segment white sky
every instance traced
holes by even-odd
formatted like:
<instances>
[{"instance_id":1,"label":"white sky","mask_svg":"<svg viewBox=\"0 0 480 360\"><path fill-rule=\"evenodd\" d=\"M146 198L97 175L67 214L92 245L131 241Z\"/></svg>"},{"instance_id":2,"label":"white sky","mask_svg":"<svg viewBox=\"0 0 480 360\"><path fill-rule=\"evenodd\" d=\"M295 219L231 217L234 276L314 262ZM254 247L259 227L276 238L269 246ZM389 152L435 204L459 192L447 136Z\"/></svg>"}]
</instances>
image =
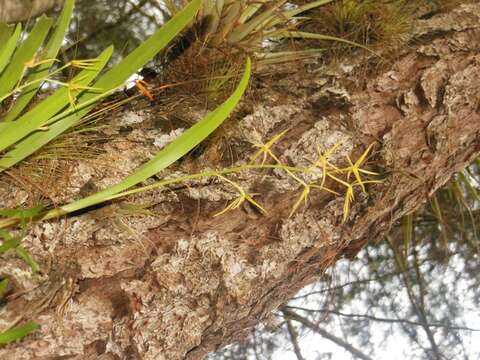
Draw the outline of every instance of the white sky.
<instances>
[{"instance_id":1,"label":"white sky","mask_svg":"<svg viewBox=\"0 0 480 360\"><path fill-rule=\"evenodd\" d=\"M384 339L384 334L390 327L389 323L370 322L372 336L369 340L373 347L375 354L370 356L374 359L402 360L415 359L415 354L410 349L412 345L405 333L396 326L393 327L395 336L388 336L386 343L382 343ZM313 332L309 331L305 336L299 338L302 354L306 360L328 359L337 360L353 360L352 355L341 347ZM469 287L468 277L467 280L463 279L455 283L457 294L462 300L463 317L452 319L452 322L460 326L465 325L471 328L480 329L480 312ZM468 360L480 360L480 332L461 331L461 336L468 354ZM341 339L346 341L368 355L371 355L360 345L355 343L355 339L342 338L341 322L348 322L349 318L333 317L334 321L319 325ZM463 263L462 258L453 256L445 272L437 275L447 283L452 283L454 277L454 272L463 270ZM290 343L275 352L272 360L297 360ZM360 300L354 301L348 306L344 306L341 311L345 313L361 314L365 312L365 304ZM319 305L314 301L299 300L289 304L314 309ZM339 271L334 272L337 278L336 283L341 284L351 281L346 270L343 274ZM405 291L401 287L396 295L397 299L408 306L409 301ZM429 345L422 329L417 326L418 334L422 338L422 345L428 348ZM311 292L314 285L301 291L299 295ZM351 265L350 270L362 273L362 269L356 269L355 264ZM390 317L379 310L379 314L373 313L379 317ZM340 264L341 269L348 269L348 264ZM435 281L428 286L440 286ZM425 355L422 350L417 350L417 354ZM458 359L456 357L448 360Z\"/></svg>"}]
</instances>

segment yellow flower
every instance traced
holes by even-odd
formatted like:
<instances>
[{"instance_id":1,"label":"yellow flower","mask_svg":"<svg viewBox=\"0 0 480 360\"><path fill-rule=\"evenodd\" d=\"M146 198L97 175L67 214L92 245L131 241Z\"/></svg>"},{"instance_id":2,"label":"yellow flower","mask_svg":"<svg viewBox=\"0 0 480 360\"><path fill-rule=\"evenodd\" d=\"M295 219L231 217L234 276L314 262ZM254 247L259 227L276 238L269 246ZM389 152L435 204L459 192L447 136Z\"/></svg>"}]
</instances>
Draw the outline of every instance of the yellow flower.
<instances>
[{"instance_id":1,"label":"yellow flower","mask_svg":"<svg viewBox=\"0 0 480 360\"><path fill-rule=\"evenodd\" d=\"M225 177L220 175L216 175L221 179L226 182L230 184L236 189L239 194L239 196L231 202L221 211L215 214L214 217L219 216L225 213L230 210L237 209L245 200L249 202L257 208L264 214L268 213L265 209L252 198L253 195L259 195L255 193L250 195L246 193L242 187Z\"/></svg>"},{"instance_id":2,"label":"yellow flower","mask_svg":"<svg viewBox=\"0 0 480 360\"><path fill-rule=\"evenodd\" d=\"M266 143L254 143L253 146L259 148L259 150L252 156L251 161L254 162L259 156L263 154L262 162L261 164L263 165L267 159L268 156L272 157L277 163L280 163L280 161L276 155L275 156L271 150L271 147L283 137L289 130L288 128L280 133L274 136Z\"/></svg>"},{"instance_id":3,"label":"yellow flower","mask_svg":"<svg viewBox=\"0 0 480 360\"><path fill-rule=\"evenodd\" d=\"M349 180L350 176L353 174L356 180L356 183L361 186L363 192L366 193L365 187L364 185L366 182L362 180L361 173L369 175L379 175L378 173L372 172L361 168L361 166L366 159L367 156L374 145L372 142L369 146L356 162L353 164L350 158L347 154L347 159L350 166L341 171L347 171L347 180Z\"/></svg>"}]
</instances>

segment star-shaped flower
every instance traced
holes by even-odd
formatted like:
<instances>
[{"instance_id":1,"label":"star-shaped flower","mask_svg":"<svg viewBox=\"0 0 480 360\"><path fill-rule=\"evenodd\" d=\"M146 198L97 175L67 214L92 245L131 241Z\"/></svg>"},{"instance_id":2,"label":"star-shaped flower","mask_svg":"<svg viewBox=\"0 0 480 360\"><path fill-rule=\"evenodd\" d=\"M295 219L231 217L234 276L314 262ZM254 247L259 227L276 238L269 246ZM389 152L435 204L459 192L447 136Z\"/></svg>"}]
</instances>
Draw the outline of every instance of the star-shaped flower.
<instances>
[{"instance_id":1,"label":"star-shaped flower","mask_svg":"<svg viewBox=\"0 0 480 360\"><path fill-rule=\"evenodd\" d=\"M327 177L328 172L331 171L337 172L341 171L340 169L331 163L330 164L329 158L332 154L341 144L341 142L338 142L328 149L323 153L321 152L319 147L317 145L318 159L313 163L312 167L319 168L322 172L322 178L320 186L323 187Z\"/></svg>"},{"instance_id":2,"label":"star-shaped flower","mask_svg":"<svg viewBox=\"0 0 480 360\"><path fill-rule=\"evenodd\" d=\"M251 196L259 195L255 193L248 195L242 187L225 177L220 175L218 175L219 178L226 182L230 184L236 189L239 194L239 196L231 202L221 211L215 214L214 217L219 216L225 213L230 210L237 209L245 201L249 202L262 212L264 214L268 213L262 206L255 201Z\"/></svg>"},{"instance_id":3,"label":"star-shaped flower","mask_svg":"<svg viewBox=\"0 0 480 360\"><path fill-rule=\"evenodd\" d=\"M361 186L363 192L366 193L366 190L364 185L366 182L362 179L361 174L372 175L380 175L374 172L363 169L361 167L375 143L372 143L359 158L354 164L347 154L347 160L350 166L341 171L347 171L347 181L353 173L354 178L355 177L357 185Z\"/></svg>"},{"instance_id":4,"label":"star-shaped flower","mask_svg":"<svg viewBox=\"0 0 480 360\"><path fill-rule=\"evenodd\" d=\"M280 133L277 134L271 138L268 142L264 143L261 142L255 143L252 145L260 149L251 157L251 161L253 162L261 155L263 155L262 162L261 164L263 165L267 159L268 155L269 156L274 159L277 163L280 163L280 161L276 155L271 151L271 147L281 139L289 130L288 128Z\"/></svg>"}]
</instances>

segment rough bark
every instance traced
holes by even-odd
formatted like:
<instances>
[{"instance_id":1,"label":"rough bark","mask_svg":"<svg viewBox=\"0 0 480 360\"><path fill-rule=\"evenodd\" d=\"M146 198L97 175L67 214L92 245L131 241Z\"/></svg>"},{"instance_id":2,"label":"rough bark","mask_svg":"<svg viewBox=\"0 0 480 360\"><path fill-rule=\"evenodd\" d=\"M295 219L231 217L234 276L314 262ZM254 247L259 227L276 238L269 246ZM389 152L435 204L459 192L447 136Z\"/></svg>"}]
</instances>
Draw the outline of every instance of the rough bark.
<instances>
[{"instance_id":1,"label":"rough bark","mask_svg":"<svg viewBox=\"0 0 480 360\"><path fill-rule=\"evenodd\" d=\"M114 206L58 221L37 224L23 241L45 270L43 276L35 276L13 255L0 263L0 273L9 275L16 280L16 291L0 311L1 328L19 318L33 318L42 324L41 330L23 341L0 349L0 358L17 359L200 359L210 352L245 336L254 325L263 320L304 286L318 279L324 270L342 256L352 256L369 241L380 239L395 221L418 208L457 171L468 165L480 152L480 4L462 5L453 12L416 22L417 40L397 59L364 82L358 81L349 64L344 64L345 73L328 75L302 70L275 80L275 86L265 87L265 100L240 121L236 133L247 142L254 129L266 139L286 128L291 129L276 150L283 160L296 165L305 165L316 158L317 146L327 148L341 140L343 145L334 160L342 160L346 154L359 154L373 141L379 141L370 164L382 173L385 182L369 186L367 195L358 195L347 221L342 223L343 198L328 194L313 194L308 205L292 217L287 217L300 189L285 175L278 173L246 173L236 178L253 192L263 194L260 201L270 211L265 217L247 207L220 217L212 217L234 196L226 185L208 181L141 196L136 200L155 204L156 216L118 217ZM71 171L62 192L54 200L60 202L78 196L90 186L103 187L119 179L157 150L156 145L166 136L151 125L162 110L154 107L142 110L123 110L115 120L131 129L124 141L105 145L106 153L100 156L102 164L116 164L107 170L87 161L79 162ZM11 205L29 197L27 191L9 186L0 187L1 206ZM251 155L241 143L236 144L239 161ZM196 161L208 164L208 152ZM187 171L185 163L176 172Z\"/></svg>"},{"instance_id":2,"label":"rough bark","mask_svg":"<svg viewBox=\"0 0 480 360\"><path fill-rule=\"evenodd\" d=\"M0 22L13 23L28 20L29 18L39 16L39 15L48 11L54 7L63 4L63 0L14 0L16 1L8 0L0 0Z\"/></svg>"}]
</instances>

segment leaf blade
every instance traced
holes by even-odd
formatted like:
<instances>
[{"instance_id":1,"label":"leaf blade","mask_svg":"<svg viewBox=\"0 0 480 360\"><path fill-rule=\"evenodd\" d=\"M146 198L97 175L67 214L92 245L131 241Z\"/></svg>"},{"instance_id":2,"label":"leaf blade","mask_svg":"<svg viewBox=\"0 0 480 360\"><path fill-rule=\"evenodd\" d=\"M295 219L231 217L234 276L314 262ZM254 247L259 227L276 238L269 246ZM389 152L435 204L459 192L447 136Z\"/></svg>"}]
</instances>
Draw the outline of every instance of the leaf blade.
<instances>
[{"instance_id":1,"label":"leaf blade","mask_svg":"<svg viewBox=\"0 0 480 360\"><path fill-rule=\"evenodd\" d=\"M117 87L121 85L133 74L146 64L161 50L193 19L201 4L202 0L193 0L180 12L164 25L153 35L140 45L128 55L118 64L102 76L94 86L109 89Z\"/></svg>"},{"instance_id":2,"label":"leaf blade","mask_svg":"<svg viewBox=\"0 0 480 360\"><path fill-rule=\"evenodd\" d=\"M52 24L52 20L47 17L42 16L33 28L28 37L16 50L13 56L0 77L0 98L2 98L10 92L21 79L23 75L25 64L33 59L35 54L40 47L48 33L49 30Z\"/></svg>"},{"instance_id":3,"label":"leaf blade","mask_svg":"<svg viewBox=\"0 0 480 360\"><path fill-rule=\"evenodd\" d=\"M7 278L5 278L0 281L0 300L3 299L4 296L7 291L9 283L9 279Z\"/></svg>"},{"instance_id":4,"label":"leaf blade","mask_svg":"<svg viewBox=\"0 0 480 360\"><path fill-rule=\"evenodd\" d=\"M31 268L34 273L40 272L40 267L30 254L25 248L20 245L15 248L16 253L19 257Z\"/></svg>"},{"instance_id":5,"label":"leaf blade","mask_svg":"<svg viewBox=\"0 0 480 360\"><path fill-rule=\"evenodd\" d=\"M246 64L244 73L234 93L223 103L215 110L187 130L175 140L169 144L152 159L140 167L132 174L119 183L85 198L74 202L48 213L43 219L46 219L88 207L105 201L116 194L133 186L147 179L172 164L187 153L202 141L223 123L223 122L231 113L240 100L248 85L251 73L251 62L248 57Z\"/></svg>"},{"instance_id":6,"label":"leaf blade","mask_svg":"<svg viewBox=\"0 0 480 360\"><path fill-rule=\"evenodd\" d=\"M0 74L1 74L7 65L10 58L14 52L19 39L21 34L21 24L19 24L15 27L14 31L0 50Z\"/></svg>"},{"instance_id":7,"label":"leaf blade","mask_svg":"<svg viewBox=\"0 0 480 360\"><path fill-rule=\"evenodd\" d=\"M26 336L33 331L39 328L38 324L32 321L26 324L18 326L14 328L0 333L0 344L4 345L20 339Z\"/></svg>"},{"instance_id":8,"label":"leaf blade","mask_svg":"<svg viewBox=\"0 0 480 360\"><path fill-rule=\"evenodd\" d=\"M0 141L0 150L5 149L41 127L47 123L49 119L63 108L69 104L70 98L69 89L65 88L61 88L55 92L17 120L13 122L9 122L7 127L3 129ZM98 58L94 68L85 69L78 74L71 82L81 86L86 86L97 76L107 63L113 51L113 47L108 47ZM0 165L0 172L6 169Z\"/></svg>"},{"instance_id":9,"label":"leaf blade","mask_svg":"<svg viewBox=\"0 0 480 360\"><path fill-rule=\"evenodd\" d=\"M53 59L57 57L59 51L66 33L73 12L74 4L74 0L66 0L63 8L52 35L46 45L39 60ZM7 122L15 119L28 104L35 95L42 83L35 83L25 88L20 96L16 100L14 105L8 112L3 121ZM51 66L51 65L47 63L38 66L35 72L30 75L25 81L30 82L46 77Z\"/></svg>"},{"instance_id":10,"label":"leaf blade","mask_svg":"<svg viewBox=\"0 0 480 360\"><path fill-rule=\"evenodd\" d=\"M20 243L18 239L14 238L11 238L4 241L3 242L0 246L0 254L5 252L11 249L13 249L20 245Z\"/></svg>"},{"instance_id":11,"label":"leaf blade","mask_svg":"<svg viewBox=\"0 0 480 360\"><path fill-rule=\"evenodd\" d=\"M167 45L183 28L189 24L199 9L201 4L201 0L193 0L183 9L170 20L150 38L146 42L146 46L142 45L127 56L127 60L123 60L99 79L93 86L105 89L107 92L121 85L133 74L141 67L152 59L145 56L146 51L152 57ZM64 118L49 126L48 131L37 132L18 142L14 149L10 150L4 157L0 159L0 172L16 164L36 151L75 124L82 117L92 109L93 105L86 108ZM91 100L96 95L89 93L83 93L78 98L79 102L83 103ZM126 72L121 74L122 70Z\"/></svg>"}]
</instances>

